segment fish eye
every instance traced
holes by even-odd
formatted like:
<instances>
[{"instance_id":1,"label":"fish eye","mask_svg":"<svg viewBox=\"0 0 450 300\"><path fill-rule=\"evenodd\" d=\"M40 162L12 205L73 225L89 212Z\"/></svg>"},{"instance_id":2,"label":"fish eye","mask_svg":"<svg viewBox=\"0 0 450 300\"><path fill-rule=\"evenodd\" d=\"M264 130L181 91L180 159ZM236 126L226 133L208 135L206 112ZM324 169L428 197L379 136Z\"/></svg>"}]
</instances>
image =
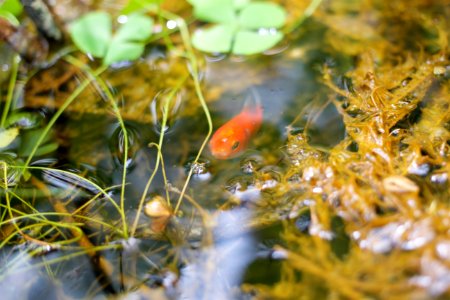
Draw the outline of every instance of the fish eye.
<instances>
[{"instance_id":1,"label":"fish eye","mask_svg":"<svg viewBox=\"0 0 450 300\"><path fill-rule=\"evenodd\" d=\"M235 141L231 148L231 150L233 150L237 149L240 143L238 142L240 141L236 141L236 143Z\"/></svg>"}]
</instances>

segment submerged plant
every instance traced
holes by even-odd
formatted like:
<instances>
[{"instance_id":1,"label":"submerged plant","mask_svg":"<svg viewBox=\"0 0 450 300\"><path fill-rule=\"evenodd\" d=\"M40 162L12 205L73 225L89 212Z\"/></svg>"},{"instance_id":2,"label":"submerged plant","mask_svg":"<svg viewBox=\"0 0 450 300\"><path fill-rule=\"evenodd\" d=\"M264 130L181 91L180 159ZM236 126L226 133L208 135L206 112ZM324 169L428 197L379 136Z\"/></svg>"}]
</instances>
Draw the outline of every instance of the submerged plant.
<instances>
[{"instance_id":1,"label":"submerged plant","mask_svg":"<svg viewBox=\"0 0 450 300\"><path fill-rule=\"evenodd\" d=\"M220 0L216 1L194 0L189 1L194 7L194 15L200 20L215 24L205 29L200 29L195 32L192 38L193 45L198 49L206 52L219 53L226 53L230 52L239 55L249 55L259 53L269 49L278 43L283 37L283 33L278 30L285 24L286 18L286 13L284 8L274 3L257 1L253 2L246 0Z\"/></svg>"}]
</instances>

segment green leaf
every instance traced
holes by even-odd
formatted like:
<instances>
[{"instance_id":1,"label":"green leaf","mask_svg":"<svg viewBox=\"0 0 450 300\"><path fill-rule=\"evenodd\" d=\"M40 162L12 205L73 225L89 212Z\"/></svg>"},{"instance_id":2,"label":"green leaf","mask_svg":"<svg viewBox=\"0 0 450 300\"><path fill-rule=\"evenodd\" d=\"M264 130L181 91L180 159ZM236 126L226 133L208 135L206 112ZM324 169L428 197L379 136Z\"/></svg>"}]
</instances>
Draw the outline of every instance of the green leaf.
<instances>
[{"instance_id":1,"label":"green leaf","mask_svg":"<svg viewBox=\"0 0 450 300\"><path fill-rule=\"evenodd\" d=\"M151 36L153 25L153 20L149 17L141 13L138 13L128 16L127 22L121 25L113 37L111 33L111 18L106 12L96 12L85 15L71 26L71 35L76 45L83 51L91 54L96 57L104 57L103 64L108 65L115 62L126 60L133 60L139 57L144 51L145 44L138 42L143 42Z\"/></svg>"},{"instance_id":2,"label":"green leaf","mask_svg":"<svg viewBox=\"0 0 450 300\"><path fill-rule=\"evenodd\" d=\"M153 20L149 17L143 14L136 13L128 16L127 22L121 25L118 30L115 34L113 38L114 42L117 42L118 40L127 41L143 41L147 39L151 36L153 25Z\"/></svg>"},{"instance_id":3,"label":"green leaf","mask_svg":"<svg viewBox=\"0 0 450 300\"><path fill-rule=\"evenodd\" d=\"M122 13L126 15L134 13L140 11L144 10L148 10L154 7L156 8L158 4L162 2L162 0L129 0L126 6L122 9Z\"/></svg>"},{"instance_id":4,"label":"green leaf","mask_svg":"<svg viewBox=\"0 0 450 300\"><path fill-rule=\"evenodd\" d=\"M233 35L234 31L231 26L227 25L216 25L207 29L197 30L194 34L192 40L193 46L198 49L202 51L214 53L225 53L230 51L232 42Z\"/></svg>"},{"instance_id":5,"label":"green leaf","mask_svg":"<svg viewBox=\"0 0 450 300\"><path fill-rule=\"evenodd\" d=\"M95 57L103 57L106 53L109 44L111 40L112 27L111 18L107 12L93 12L85 15L71 24L70 28L70 32L72 39L78 48L84 52L92 55Z\"/></svg>"},{"instance_id":6,"label":"green leaf","mask_svg":"<svg viewBox=\"0 0 450 300\"><path fill-rule=\"evenodd\" d=\"M111 44L105 57L103 62L106 66L116 62L127 60L134 60L140 57L144 50L145 45L141 43L124 42L118 40L118 42L111 43Z\"/></svg>"},{"instance_id":7,"label":"green leaf","mask_svg":"<svg viewBox=\"0 0 450 300\"><path fill-rule=\"evenodd\" d=\"M248 29L271 28L279 28L285 24L286 18L286 13L284 8L274 3L268 2L252 2L245 6L242 10L239 16L239 24L243 27Z\"/></svg>"},{"instance_id":8,"label":"green leaf","mask_svg":"<svg viewBox=\"0 0 450 300\"><path fill-rule=\"evenodd\" d=\"M239 31L236 35L232 51L234 54L241 55L249 55L259 53L271 48L279 42L283 38L283 34L279 32L263 34L255 32L249 31Z\"/></svg>"},{"instance_id":9,"label":"green leaf","mask_svg":"<svg viewBox=\"0 0 450 300\"><path fill-rule=\"evenodd\" d=\"M30 155L38 140L40 136L43 132L46 129L42 128L37 128L39 129L24 130L21 134L20 145L18 149L18 155L22 157L26 157ZM47 144L52 143L51 140L51 135L47 134L38 149L42 147ZM36 151L35 155L38 155Z\"/></svg>"},{"instance_id":10,"label":"green leaf","mask_svg":"<svg viewBox=\"0 0 450 300\"><path fill-rule=\"evenodd\" d=\"M212 1L196 1L194 5L194 15L199 19L203 21L218 23L231 23L236 21L236 14L234 9L232 0L216 0Z\"/></svg>"},{"instance_id":11,"label":"green leaf","mask_svg":"<svg viewBox=\"0 0 450 300\"><path fill-rule=\"evenodd\" d=\"M151 36L153 24L153 20L149 17L143 14L133 14L128 17L127 22L121 25L115 34L109 46L103 62L106 66L116 62L127 60L135 60L143 53L145 45L144 43L138 43L144 41Z\"/></svg>"},{"instance_id":12,"label":"green leaf","mask_svg":"<svg viewBox=\"0 0 450 300\"><path fill-rule=\"evenodd\" d=\"M234 8L239 10L240 9L241 9L247 5L250 1L251 0L233 0L233 6Z\"/></svg>"},{"instance_id":13,"label":"green leaf","mask_svg":"<svg viewBox=\"0 0 450 300\"><path fill-rule=\"evenodd\" d=\"M9 115L6 121L5 126L5 127L9 127L13 126L18 127L22 129L29 129L34 128L40 125L42 121L43 117L40 114L31 112L13 112L13 113Z\"/></svg>"},{"instance_id":14,"label":"green leaf","mask_svg":"<svg viewBox=\"0 0 450 300\"><path fill-rule=\"evenodd\" d=\"M23 7L20 2L19 0L6 0L1 3L0 6L0 10L8 12L15 16L19 16L22 12L23 11Z\"/></svg>"},{"instance_id":15,"label":"green leaf","mask_svg":"<svg viewBox=\"0 0 450 300\"><path fill-rule=\"evenodd\" d=\"M0 9L0 18L3 18L7 20L8 22L17 27L18 26L20 25L19 21L11 12L4 10Z\"/></svg>"},{"instance_id":16,"label":"green leaf","mask_svg":"<svg viewBox=\"0 0 450 300\"><path fill-rule=\"evenodd\" d=\"M40 156L48 154L52 152L56 151L59 146L58 143L54 142L53 142L51 143L50 143L42 145L36 150L35 155L36 156Z\"/></svg>"},{"instance_id":17,"label":"green leaf","mask_svg":"<svg viewBox=\"0 0 450 300\"><path fill-rule=\"evenodd\" d=\"M18 135L19 133L19 129L15 127L8 129L0 129L0 149L4 148L10 145Z\"/></svg>"}]
</instances>

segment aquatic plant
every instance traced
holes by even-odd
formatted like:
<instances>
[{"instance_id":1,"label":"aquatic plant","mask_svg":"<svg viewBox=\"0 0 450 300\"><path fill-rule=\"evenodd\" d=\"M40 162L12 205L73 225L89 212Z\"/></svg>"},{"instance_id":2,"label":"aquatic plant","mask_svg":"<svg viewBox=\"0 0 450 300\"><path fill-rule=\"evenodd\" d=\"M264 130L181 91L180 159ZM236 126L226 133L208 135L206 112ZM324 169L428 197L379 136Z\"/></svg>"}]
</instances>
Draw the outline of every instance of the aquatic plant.
<instances>
[{"instance_id":1,"label":"aquatic plant","mask_svg":"<svg viewBox=\"0 0 450 300\"><path fill-rule=\"evenodd\" d=\"M283 33L278 30L285 24L286 18L286 12L282 7L275 3L258 1L259 2L226 0L214 1L192 0L190 2L194 7L194 15L200 20L207 22L216 23L208 28L197 29L192 38L193 45L198 49L206 52L221 53L226 53L230 52L239 55L249 55L262 52L276 45L283 37Z\"/></svg>"},{"instance_id":2,"label":"aquatic plant","mask_svg":"<svg viewBox=\"0 0 450 300\"><path fill-rule=\"evenodd\" d=\"M224 27L230 14L205 16L202 6L213 1L193 1L194 19L190 10L178 15L156 0L131 0L122 11L134 24L112 24L116 12L88 14L75 22L70 34L81 53L73 47L63 48L42 65L27 65L15 57L7 73L10 79L0 86L2 105L0 140L0 290L7 291L18 282L25 282L19 298L27 298L37 290L70 297L91 298L114 295L151 298L178 297L209 298L223 294L225 298L336 299L389 298L398 299L447 299L449 292L449 139L448 20L443 17L442 3L419 0L405 2L361 1L328 1L317 11L319 1L288 1L283 5L296 16L282 32L301 36L282 54L267 58L258 66L252 58L238 64L253 69L246 74L226 57L219 62L207 62L205 66L192 47L190 30L203 29L202 20ZM281 125L290 124L285 133L268 121L255 141L253 152L227 162L218 162L202 152L213 130L207 102L225 98L232 80L221 78L219 83L208 81L211 68L219 65L237 69L238 78L265 72L260 82L270 86L270 105L281 100L272 96L273 79L286 81L286 75L303 80L294 82L295 88L282 115ZM234 1L227 11L237 18L252 1ZM340 125L343 133L332 143L316 144L322 134L328 136ZM99 143L109 142L99 155L83 136L92 134ZM46 108L45 118L20 108L21 104ZM235 27L236 32L257 30L262 23L257 19L254 27ZM242 270L254 259L240 287ZM58 148L63 159L45 155ZM234 53L228 42L221 44L226 53ZM145 32L134 32L136 24L145 24ZM129 65L113 63L143 57ZM107 124L99 134L95 123ZM248 88L249 83L243 79L239 89ZM150 104L153 111L142 116ZM75 132L82 137L66 138ZM177 114L177 108L190 113ZM99 35L90 31L100 27ZM119 50L108 55L116 45Z\"/></svg>"},{"instance_id":3,"label":"aquatic plant","mask_svg":"<svg viewBox=\"0 0 450 300\"><path fill-rule=\"evenodd\" d=\"M122 16L125 22L119 26L116 32L112 34L112 23L111 16L105 12L92 12L83 16L70 25L70 32L73 40L77 47L87 54L103 59L103 64L107 66L113 63L125 60L135 60L143 53L145 45L145 41L151 36L153 25L152 19L146 15L137 13L126 16Z\"/></svg>"},{"instance_id":4,"label":"aquatic plant","mask_svg":"<svg viewBox=\"0 0 450 300\"><path fill-rule=\"evenodd\" d=\"M12 24L18 26L19 22L17 18L22 12L23 11L23 7L22 6L18 0L6 0L1 3L0 4L0 17L2 17L8 20Z\"/></svg>"},{"instance_id":5,"label":"aquatic plant","mask_svg":"<svg viewBox=\"0 0 450 300\"><path fill-rule=\"evenodd\" d=\"M268 212L266 208L259 210L261 221L286 219L281 223L284 229L279 246L273 247L278 257L282 257L281 280L273 284L246 285L246 291L257 292L263 298L291 299L300 296L306 299L326 298L361 299L366 297L399 299L422 298L446 299L450 291L448 260L448 250L449 214L448 190L450 174L448 167L450 135L448 125L450 121L448 67L448 20L440 19L434 5L424 10L421 1L408 2L408 14L403 14L403 6L374 1L368 7L363 3L331 6L332 15L321 10L317 19L328 26L326 43L336 51L354 58L355 62L343 75L338 69L340 64L325 62L321 68L322 81L330 90L327 104L332 103L342 117L346 134L338 144L324 149L310 142L314 120L320 116L322 109L310 108L300 114L288 128L288 138L285 151L288 161L288 168L274 193L278 203L274 206L270 198L258 205L265 207L274 207L275 212ZM383 18L382 26L374 25L364 10L374 13L373 3L379 3L375 12ZM356 15L348 13L356 9L360 12ZM302 130L293 130L298 125Z\"/></svg>"}]
</instances>

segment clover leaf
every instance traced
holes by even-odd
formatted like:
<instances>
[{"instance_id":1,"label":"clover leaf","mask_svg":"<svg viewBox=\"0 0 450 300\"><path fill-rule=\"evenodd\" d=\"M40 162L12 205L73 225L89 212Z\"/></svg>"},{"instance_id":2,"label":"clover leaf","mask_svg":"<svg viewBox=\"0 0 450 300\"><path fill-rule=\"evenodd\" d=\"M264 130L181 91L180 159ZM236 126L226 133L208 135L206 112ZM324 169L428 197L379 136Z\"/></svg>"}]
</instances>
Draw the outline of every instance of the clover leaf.
<instances>
[{"instance_id":1,"label":"clover leaf","mask_svg":"<svg viewBox=\"0 0 450 300\"><path fill-rule=\"evenodd\" d=\"M23 7L19 0L6 0L2 2L0 2L0 10L7 11L13 15L15 16L19 16L22 12L23 11Z\"/></svg>"},{"instance_id":2,"label":"clover leaf","mask_svg":"<svg viewBox=\"0 0 450 300\"><path fill-rule=\"evenodd\" d=\"M251 2L242 9L239 15L239 21L242 26L249 29L270 28L279 28L283 26L286 20L286 13L284 9L280 6L274 3L268 2Z\"/></svg>"},{"instance_id":3,"label":"clover leaf","mask_svg":"<svg viewBox=\"0 0 450 300\"><path fill-rule=\"evenodd\" d=\"M200 50L207 52L216 52L225 53L230 51L234 33L232 27L222 24L218 24L220 25L215 25L205 30L197 31L194 35L192 39L193 45Z\"/></svg>"},{"instance_id":4,"label":"clover leaf","mask_svg":"<svg viewBox=\"0 0 450 300\"><path fill-rule=\"evenodd\" d=\"M203 28L196 31L193 36L192 40L193 46L202 51L209 52L217 52L224 53L229 52L240 55L249 55L262 52L272 47L282 39L283 35L278 29L282 27L286 20L286 12L282 7L274 3L261 1L251 2L248 0L218 0L214 1L204 0L192 0L188 1L194 6L194 15L200 20L217 24L205 29Z\"/></svg>"},{"instance_id":5,"label":"clover leaf","mask_svg":"<svg viewBox=\"0 0 450 300\"><path fill-rule=\"evenodd\" d=\"M0 18L4 18L5 19L13 25L15 26L19 26L19 22L17 18L22 12L23 8L19 0L6 0L2 2L0 0Z\"/></svg>"},{"instance_id":6,"label":"clover leaf","mask_svg":"<svg viewBox=\"0 0 450 300\"><path fill-rule=\"evenodd\" d=\"M199 1L197 0L194 5L194 12L195 16L201 20L209 22L220 23L230 23L234 21L236 17L235 14L235 9L232 4L232 0L226 0L204 1L205 0Z\"/></svg>"},{"instance_id":7,"label":"clover leaf","mask_svg":"<svg viewBox=\"0 0 450 300\"><path fill-rule=\"evenodd\" d=\"M232 50L233 53L243 55L249 55L262 52L274 46L283 38L283 33L277 32L271 33L268 29L267 32L263 33L248 31L238 31L236 35L234 44Z\"/></svg>"},{"instance_id":8,"label":"clover leaf","mask_svg":"<svg viewBox=\"0 0 450 300\"><path fill-rule=\"evenodd\" d=\"M111 18L107 12L92 12L83 16L70 25L70 33L73 41L80 50L93 56L101 58L105 55L111 39L112 31L112 23Z\"/></svg>"},{"instance_id":9,"label":"clover leaf","mask_svg":"<svg viewBox=\"0 0 450 300\"><path fill-rule=\"evenodd\" d=\"M108 66L116 62L127 60L135 60L143 53L145 46L145 41L151 36L153 24L152 19L145 15L140 13L131 14L127 18L127 23L121 24L113 35L111 16L105 12L93 12L85 15L71 24L70 31L72 39L77 47L84 52L98 58L103 58L103 64Z\"/></svg>"}]
</instances>

